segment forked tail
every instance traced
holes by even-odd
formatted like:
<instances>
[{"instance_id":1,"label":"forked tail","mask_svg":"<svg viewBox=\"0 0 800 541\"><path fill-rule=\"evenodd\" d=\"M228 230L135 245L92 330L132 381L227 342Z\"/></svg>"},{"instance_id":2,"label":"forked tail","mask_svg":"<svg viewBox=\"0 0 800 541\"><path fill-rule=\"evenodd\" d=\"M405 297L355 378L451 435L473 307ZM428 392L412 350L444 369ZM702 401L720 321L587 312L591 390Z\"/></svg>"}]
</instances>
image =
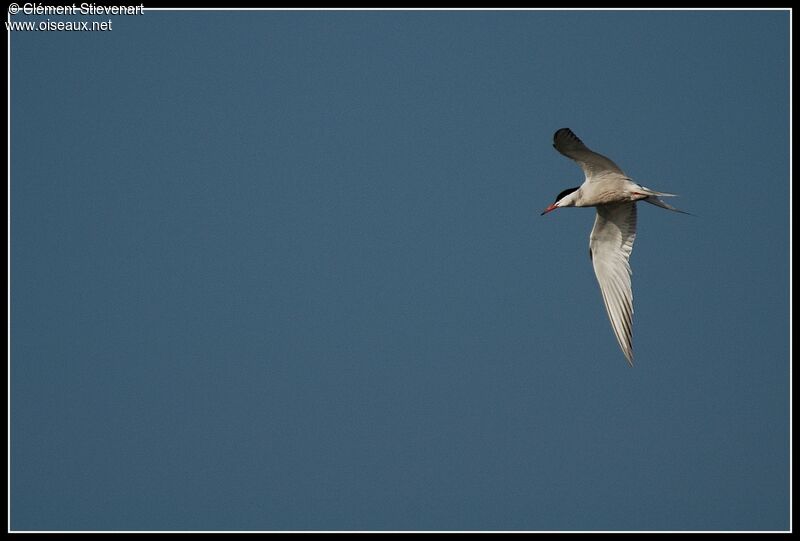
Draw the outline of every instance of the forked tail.
<instances>
[{"instance_id":1,"label":"forked tail","mask_svg":"<svg viewBox=\"0 0 800 541\"><path fill-rule=\"evenodd\" d=\"M659 207L669 210L693 216L693 214L683 211L672 206L660 199L660 197L674 197L677 195L664 192L659 192L643 186L640 187L644 189L644 193L649 196L641 200Z\"/></svg>"},{"instance_id":2,"label":"forked tail","mask_svg":"<svg viewBox=\"0 0 800 541\"><path fill-rule=\"evenodd\" d=\"M683 211L672 206L665 202L655 195L651 195L641 200L642 201L649 203L662 208L681 213L689 215L694 216L693 214ZM659 193L659 195L666 196L674 196L674 194L669 194Z\"/></svg>"}]
</instances>

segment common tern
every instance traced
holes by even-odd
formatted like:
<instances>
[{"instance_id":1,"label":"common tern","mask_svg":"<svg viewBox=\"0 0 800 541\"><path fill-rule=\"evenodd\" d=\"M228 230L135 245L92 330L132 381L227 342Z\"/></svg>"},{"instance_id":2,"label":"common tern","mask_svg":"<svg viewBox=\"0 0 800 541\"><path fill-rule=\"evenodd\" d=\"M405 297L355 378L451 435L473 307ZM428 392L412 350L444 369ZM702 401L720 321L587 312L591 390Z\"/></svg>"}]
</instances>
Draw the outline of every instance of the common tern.
<instances>
[{"instance_id":1,"label":"common tern","mask_svg":"<svg viewBox=\"0 0 800 541\"><path fill-rule=\"evenodd\" d=\"M553 145L557 151L578 163L585 175L585 180L580 187L566 189L558 194L554 202L543 211L542 215L562 207L596 207L596 216L589 243L589 253L614 334L629 364L633 366L632 335L632 303L631 272L629 260L636 234L636 201L643 201L669 210L688 214L664 202L659 198L676 195L656 191L634 182L610 159L591 150L568 128L562 128L555 132Z\"/></svg>"}]
</instances>

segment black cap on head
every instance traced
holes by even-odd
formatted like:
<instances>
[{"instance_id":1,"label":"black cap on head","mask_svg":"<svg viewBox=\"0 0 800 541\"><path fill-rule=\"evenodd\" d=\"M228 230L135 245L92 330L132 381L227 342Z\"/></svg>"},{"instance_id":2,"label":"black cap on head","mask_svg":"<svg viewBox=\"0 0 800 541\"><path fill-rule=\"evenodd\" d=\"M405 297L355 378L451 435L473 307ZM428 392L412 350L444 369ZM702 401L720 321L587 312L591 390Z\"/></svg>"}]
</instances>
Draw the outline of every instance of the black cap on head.
<instances>
[{"instance_id":1,"label":"black cap on head","mask_svg":"<svg viewBox=\"0 0 800 541\"><path fill-rule=\"evenodd\" d=\"M567 195L579 189L579 187L573 187L575 188L570 188L565 190L558 194L558 195L555 200L555 202L559 201L560 200Z\"/></svg>"}]
</instances>

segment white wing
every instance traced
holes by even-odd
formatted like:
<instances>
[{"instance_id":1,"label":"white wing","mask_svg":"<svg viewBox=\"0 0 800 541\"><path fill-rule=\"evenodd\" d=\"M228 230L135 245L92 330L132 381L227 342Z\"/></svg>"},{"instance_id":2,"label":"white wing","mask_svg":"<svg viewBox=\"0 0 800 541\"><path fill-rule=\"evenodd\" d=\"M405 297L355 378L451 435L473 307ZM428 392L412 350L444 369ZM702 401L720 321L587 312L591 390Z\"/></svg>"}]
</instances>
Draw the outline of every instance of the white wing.
<instances>
[{"instance_id":1,"label":"white wing","mask_svg":"<svg viewBox=\"0 0 800 541\"><path fill-rule=\"evenodd\" d=\"M553 146L562 154L577 162L583 170L587 179L610 173L614 173L625 176L623 171L610 159L591 150L568 128L563 128L555 132Z\"/></svg>"},{"instance_id":2,"label":"white wing","mask_svg":"<svg viewBox=\"0 0 800 541\"><path fill-rule=\"evenodd\" d=\"M632 303L631 272L629 261L636 233L636 202L626 202L617 204L597 206L596 220L590 236L590 255L611 325L619 344L629 363L633 365L632 338L632 320L633 308Z\"/></svg>"}]
</instances>

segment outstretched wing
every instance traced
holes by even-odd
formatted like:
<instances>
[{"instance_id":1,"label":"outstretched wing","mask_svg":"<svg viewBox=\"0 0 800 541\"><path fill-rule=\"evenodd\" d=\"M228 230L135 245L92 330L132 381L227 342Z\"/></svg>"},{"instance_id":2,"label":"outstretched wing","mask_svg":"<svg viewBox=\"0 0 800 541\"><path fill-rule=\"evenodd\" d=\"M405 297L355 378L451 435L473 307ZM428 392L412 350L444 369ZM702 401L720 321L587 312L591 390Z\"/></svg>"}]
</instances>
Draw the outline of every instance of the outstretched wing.
<instances>
[{"instance_id":1,"label":"outstretched wing","mask_svg":"<svg viewBox=\"0 0 800 541\"><path fill-rule=\"evenodd\" d=\"M583 170L587 179L598 176L603 176L609 173L615 173L620 175L624 175L623 171L610 159L591 150L568 128L562 128L555 132L553 146L562 154L577 162Z\"/></svg>"},{"instance_id":2,"label":"outstretched wing","mask_svg":"<svg viewBox=\"0 0 800 541\"><path fill-rule=\"evenodd\" d=\"M633 365L632 338L632 318L633 310L632 301L631 272L629 261L636 233L636 202L626 202L617 204L597 206L596 220L590 236L590 255L611 325L620 346L629 363Z\"/></svg>"}]
</instances>

